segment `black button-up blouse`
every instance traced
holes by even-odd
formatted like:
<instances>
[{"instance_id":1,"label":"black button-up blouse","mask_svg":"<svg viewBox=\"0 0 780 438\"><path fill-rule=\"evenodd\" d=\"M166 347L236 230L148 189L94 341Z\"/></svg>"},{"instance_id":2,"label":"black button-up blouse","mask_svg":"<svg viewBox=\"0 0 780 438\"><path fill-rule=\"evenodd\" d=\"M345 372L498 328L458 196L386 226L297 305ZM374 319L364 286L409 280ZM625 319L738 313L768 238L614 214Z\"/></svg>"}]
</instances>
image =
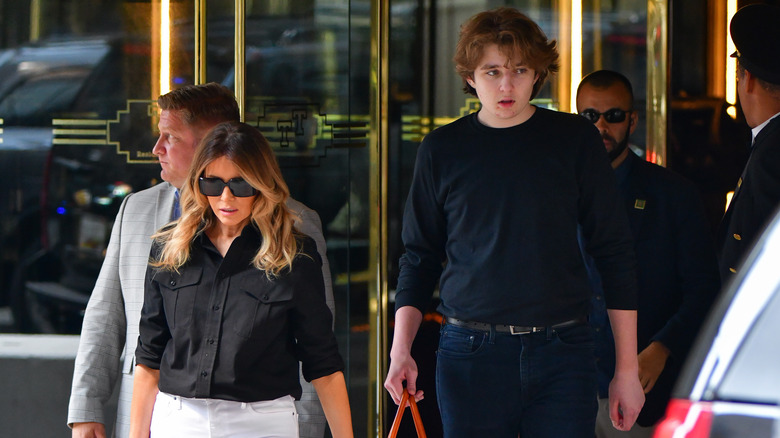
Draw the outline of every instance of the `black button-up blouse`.
<instances>
[{"instance_id":1,"label":"black button-up blouse","mask_svg":"<svg viewBox=\"0 0 780 438\"><path fill-rule=\"evenodd\" d=\"M312 239L304 236L297 240L302 252L293 260L292 270L287 270L272 280L250 263L262 241L261 232L249 224L233 242L223 259L204 232L193 240L190 261L176 273L149 267L146 274L145 297L140 320L136 363L160 370L159 390L184 397L210 398L249 402L275 399L288 394L299 400L301 393L298 370L301 361L304 378L310 381L344 369L332 329L332 316L326 304L320 256ZM158 254L160 247L154 244L151 255Z\"/></svg>"}]
</instances>

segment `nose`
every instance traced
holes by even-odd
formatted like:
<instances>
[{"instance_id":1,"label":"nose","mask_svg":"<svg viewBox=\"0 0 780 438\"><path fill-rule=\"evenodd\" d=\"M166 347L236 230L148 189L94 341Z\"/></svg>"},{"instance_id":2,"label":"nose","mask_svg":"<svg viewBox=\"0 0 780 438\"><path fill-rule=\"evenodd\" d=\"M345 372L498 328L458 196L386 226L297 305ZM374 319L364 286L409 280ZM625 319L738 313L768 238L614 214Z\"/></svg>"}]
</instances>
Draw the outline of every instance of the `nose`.
<instances>
[{"instance_id":1,"label":"nose","mask_svg":"<svg viewBox=\"0 0 780 438\"><path fill-rule=\"evenodd\" d=\"M603 133L607 131L608 129L608 124L605 119L604 115L600 115L598 120L596 121L595 125L599 131L599 132Z\"/></svg>"},{"instance_id":2,"label":"nose","mask_svg":"<svg viewBox=\"0 0 780 438\"><path fill-rule=\"evenodd\" d=\"M221 196L220 194L220 199L225 200L229 200L233 198L234 198L234 196L232 192L228 186L225 186L223 189Z\"/></svg>"},{"instance_id":3,"label":"nose","mask_svg":"<svg viewBox=\"0 0 780 438\"><path fill-rule=\"evenodd\" d=\"M505 74L501 77L499 87L503 90L508 90L513 88L512 76L509 74Z\"/></svg>"},{"instance_id":4,"label":"nose","mask_svg":"<svg viewBox=\"0 0 780 438\"><path fill-rule=\"evenodd\" d=\"M153 155L159 156L160 155L164 155L165 151L165 149L162 144L163 143L163 139L162 135L160 135L157 140L152 150Z\"/></svg>"}]
</instances>

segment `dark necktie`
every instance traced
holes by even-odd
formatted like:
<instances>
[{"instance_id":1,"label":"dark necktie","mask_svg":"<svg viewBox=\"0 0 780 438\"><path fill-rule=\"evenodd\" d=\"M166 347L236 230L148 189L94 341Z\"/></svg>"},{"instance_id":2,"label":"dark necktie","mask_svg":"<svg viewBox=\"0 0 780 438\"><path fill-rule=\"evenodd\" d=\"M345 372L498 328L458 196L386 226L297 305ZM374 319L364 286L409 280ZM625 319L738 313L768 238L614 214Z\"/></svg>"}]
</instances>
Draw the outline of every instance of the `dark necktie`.
<instances>
[{"instance_id":1,"label":"dark necktie","mask_svg":"<svg viewBox=\"0 0 780 438\"><path fill-rule=\"evenodd\" d=\"M181 213L180 202L180 194L178 188L175 192L175 196L173 210L171 220L176 220L180 217Z\"/></svg>"}]
</instances>

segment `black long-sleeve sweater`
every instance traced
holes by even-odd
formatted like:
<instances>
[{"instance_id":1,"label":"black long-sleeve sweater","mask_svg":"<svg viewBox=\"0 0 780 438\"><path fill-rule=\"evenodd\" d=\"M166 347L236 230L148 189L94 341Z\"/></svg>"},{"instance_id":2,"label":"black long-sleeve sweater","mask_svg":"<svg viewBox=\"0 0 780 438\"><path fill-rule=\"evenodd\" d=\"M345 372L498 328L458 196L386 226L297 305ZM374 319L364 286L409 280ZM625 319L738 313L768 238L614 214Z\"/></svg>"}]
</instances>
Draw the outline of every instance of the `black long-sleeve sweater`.
<instances>
[{"instance_id":1,"label":"black long-sleeve sweater","mask_svg":"<svg viewBox=\"0 0 780 438\"><path fill-rule=\"evenodd\" d=\"M446 316L483 322L520 325L549 325L587 315L591 293L577 238L578 222L589 244L587 250L594 258L603 278L606 301L609 308L636 310L635 257L627 219L619 199L615 179L601 139L593 125L579 116L537 108L531 118L522 124L508 128L489 128L479 122L474 113L429 133L419 148L412 184L405 208L402 236L406 251L401 260L395 308L411 305L424 310L439 280L441 303L438 310Z\"/></svg>"}]
</instances>

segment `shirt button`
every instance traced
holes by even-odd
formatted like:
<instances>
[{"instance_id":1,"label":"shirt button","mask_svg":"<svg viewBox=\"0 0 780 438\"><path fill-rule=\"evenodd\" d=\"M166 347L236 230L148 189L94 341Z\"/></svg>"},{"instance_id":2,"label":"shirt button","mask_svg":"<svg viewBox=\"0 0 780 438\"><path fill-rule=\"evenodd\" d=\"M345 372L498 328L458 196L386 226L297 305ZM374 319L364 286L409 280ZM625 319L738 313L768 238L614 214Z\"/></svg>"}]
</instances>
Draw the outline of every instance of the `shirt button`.
<instances>
[{"instance_id":1,"label":"shirt button","mask_svg":"<svg viewBox=\"0 0 780 438\"><path fill-rule=\"evenodd\" d=\"M201 375L202 377L206 377L208 374L208 372L206 371L202 371Z\"/></svg>"},{"instance_id":2,"label":"shirt button","mask_svg":"<svg viewBox=\"0 0 780 438\"><path fill-rule=\"evenodd\" d=\"M262 300L264 301L268 301L269 299L269 295L265 294L264 296L263 294Z\"/></svg>"},{"instance_id":3,"label":"shirt button","mask_svg":"<svg viewBox=\"0 0 780 438\"><path fill-rule=\"evenodd\" d=\"M213 305L213 310L217 311L221 308L220 307L219 305L215 305L214 307Z\"/></svg>"},{"instance_id":4,"label":"shirt button","mask_svg":"<svg viewBox=\"0 0 780 438\"><path fill-rule=\"evenodd\" d=\"M208 339L208 344L212 344L214 343L214 339Z\"/></svg>"},{"instance_id":5,"label":"shirt button","mask_svg":"<svg viewBox=\"0 0 780 438\"><path fill-rule=\"evenodd\" d=\"M733 236L734 239L740 241L741 239L741 235L735 233Z\"/></svg>"},{"instance_id":6,"label":"shirt button","mask_svg":"<svg viewBox=\"0 0 780 438\"><path fill-rule=\"evenodd\" d=\"M176 285L176 281L174 280L170 280L170 283L169 281L170 286L174 286Z\"/></svg>"}]
</instances>

